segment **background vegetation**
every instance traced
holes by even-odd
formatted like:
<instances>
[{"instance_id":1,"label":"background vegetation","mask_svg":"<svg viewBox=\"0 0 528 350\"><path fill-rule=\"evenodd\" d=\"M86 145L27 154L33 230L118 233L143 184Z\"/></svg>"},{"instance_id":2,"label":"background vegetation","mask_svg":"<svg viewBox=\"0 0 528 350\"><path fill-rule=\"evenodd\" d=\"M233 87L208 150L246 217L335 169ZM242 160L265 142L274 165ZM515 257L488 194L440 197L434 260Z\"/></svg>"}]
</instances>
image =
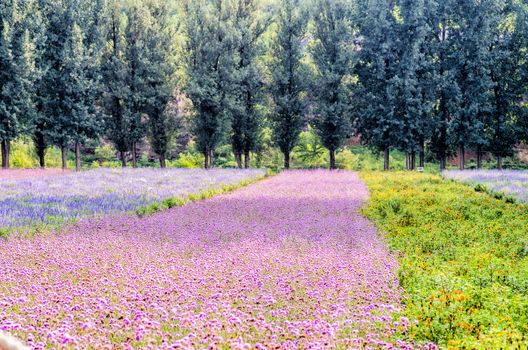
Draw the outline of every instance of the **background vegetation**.
<instances>
[{"instance_id":1,"label":"background vegetation","mask_svg":"<svg viewBox=\"0 0 528 350\"><path fill-rule=\"evenodd\" d=\"M465 168L467 151L472 150L479 168L493 154L497 167L512 165L503 159L513 155L515 146L528 139L526 92L528 77L528 9L525 2L517 0L456 1L314 0L229 0L171 1L149 0L7 0L0 6L0 140L3 166L34 166L34 155L40 167L57 165L57 148L62 167L112 165L117 154L121 166L145 166L157 161L160 166L237 166L306 167L325 166L356 169L358 159L371 152L346 146L353 135L375 154L383 154L385 170L391 166L391 151L397 160L403 151L405 168L413 169L432 160L444 168L448 158L458 153L459 168ZM22 151L32 159L23 159Z\"/></svg>"}]
</instances>

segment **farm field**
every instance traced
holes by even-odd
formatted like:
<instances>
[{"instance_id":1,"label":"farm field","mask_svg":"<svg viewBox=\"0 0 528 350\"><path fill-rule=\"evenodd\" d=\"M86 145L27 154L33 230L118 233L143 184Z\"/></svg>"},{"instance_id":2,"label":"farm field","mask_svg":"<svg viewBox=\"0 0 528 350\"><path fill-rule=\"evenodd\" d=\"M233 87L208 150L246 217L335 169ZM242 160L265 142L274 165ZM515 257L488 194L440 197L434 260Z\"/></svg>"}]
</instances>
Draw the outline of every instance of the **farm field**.
<instances>
[{"instance_id":1,"label":"farm field","mask_svg":"<svg viewBox=\"0 0 528 350\"><path fill-rule=\"evenodd\" d=\"M410 340L398 340L416 324L398 315L402 305L402 291L397 280L397 262L377 233L376 228L357 212L368 198L368 190L355 172L299 171L284 173L230 193L144 217L121 216L81 221L62 234L0 241L0 284L0 329L11 333L34 348L72 347L99 348L108 345L126 348L168 348L173 347L216 348L359 348L363 347L430 348L435 346Z\"/></svg>"},{"instance_id":2,"label":"farm field","mask_svg":"<svg viewBox=\"0 0 528 350\"><path fill-rule=\"evenodd\" d=\"M11 234L0 240L0 332L10 333L32 348L192 348L285 349L312 348L476 349L525 348L528 344L528 205L475 187L480 183L451 181L441 176L406 172L288 171L240 188L264 176L264 171L214 170L116 170L104 169L78 174L43 176L13 180L0 180L0 187L13 182L1 194L38 193L47 196L57 195L56 183L71 190L63 195L84 198L108 192L126 200L142 192L152 203L192 195L193 201L142 217L122 210L103 210L53 231L53 225L29 238ZM233 192L212 191L231 182Z\"/></svg>"},{"instance_id":3,"label":"farm field","mask_svg":"<svg viewBox=\"0 0 528 350\"><path fill-rule=\"evenodd\" d=\"M483 186L483 189L497 194L498 195L503 194L507 196L510 196L522 202L528 203L528 171L516 170L473 170L471 171L448 171L443 173L443 177L465 183L474 186Z\"/></svg>"},{"instance_id":4,"label":"farm field","mask_svg":"<svg viewBox=\"0 0 528 350\"><path fill-rule=\"evenodd\" d=\"M64 175L60 172L35 170L25 171L18 170L10 171L0 171L0 229L62 224L81 218L95 215L125 213L157 203L169 198L184 198L209 190L218 189L228 185L234 185L264 176L265 170L239 170L217 169L207 171L200 169L96 169L77 173L68 173ZM50 176L58 173L64 176Z\"/></svg>"},{"instance_id":5,"label":"farm field","mask_svg":"<svg viewBox=\"0 0 528 350\"><path fill-rule=\"evenodd\" d=\"M405 295L403 313L407 318L420 320L407 334L412 339L428 339L443 348L474 349L525 349L528 345L528 205L512 202L506 197L495 197L458 182L444 180L441 176L396 172L391 173L362 173L362 179L366 181L371 193L369 204L363 211L385 234L389 246L399 260L398 278ZM484 173L473 173L480 179L497 179L497 172ZM502 178L510 178L506 171Z\"/></svg>"}]
</instances>

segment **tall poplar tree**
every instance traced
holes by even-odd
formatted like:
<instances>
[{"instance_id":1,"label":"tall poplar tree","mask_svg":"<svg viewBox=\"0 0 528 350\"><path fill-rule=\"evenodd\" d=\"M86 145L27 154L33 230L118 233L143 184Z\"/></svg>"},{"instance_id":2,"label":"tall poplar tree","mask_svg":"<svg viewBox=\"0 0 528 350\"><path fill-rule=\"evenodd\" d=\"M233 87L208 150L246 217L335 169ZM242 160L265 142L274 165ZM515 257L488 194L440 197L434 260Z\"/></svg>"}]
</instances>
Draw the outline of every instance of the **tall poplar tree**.
<instances>
[{"instance_id":1,"label":"tall poplar tree","mask_svg":"<svg viewBox=\"0 0 528 350\"><path fill-rule=\"evenodd\" d=\"M494 1L497 6L492 27L492 41L488 46L491 56L490 73L493 84L491 100L491 108L486 125L488 139L489 141L488 150L496 156L498 169L502 169L502 157L513 155L513 148L519 140L519 132L522 126L521 122L526 112L520 103L527 89L526 83L528 76L523 74L523 67L528 61L528 36L527 9L522 7L519 3Z\"/></svg>"},{"instance_id":2,"label":"tall poplar tree","mask_svg":"<svg viewBox=\"0 0 528 350\"><path fill-rule=\"evenodd\" d=\"M143 16L139 6L129 6L125 7L126 26L124 33L124 60L127 65L125 83L128 88L128 94L126 100L128 114L126 120L127 129L126 133L126 137L129 141L132 152L132 159L133 167L137 167L137 144L140 143L145 136L147 129L143 118L144 112L145 98L143 86L146 82L142 75L143 65L148 64L148 60L144 59L144 55L148 52L144 49L145 45L145 35L146 21L150 16Z\"/></svg>"},{"instance_id":3,"label":"tall poplar tree","mask_svg":"<svg viewBox=\"0 0 528 350\"><path fill-rule=\"evenodd\" d=\"M194 115L193 122L193 129L198 148L205 156L204 168L209 168L213 166L214 162L213 158L215 149L225 138L226 131L229 130L229 122L231 118L233 89L233 76L235 61L234 49L236 40L236 32L232 29L234 28L232 3L228 1L199 0L185 3L186 32L187 70L187 81L185 92L192 102Z\"/></svg>"},{"instance_id":4,"label":"tall poplar tree","mask_svg":"<svg viewBox=\"0 0 528 350\"><path fill-rule=\"evenodd\" d=\"M328 1L320 0L315 3L314 9L314 42L310 50L316 69L313 84L315 115L313 123L321 139L322 144L329 150L330 161L329 168L335 170L335 153L351 135L352 129L352 116L350 92L352 65L352 52L354 48L353 37L354 26L351 20L351 10L349 2L334 0Z\"/></svg>"},{"instance_id":5,"label":"tall poplar tree","mask_svg":"<svg viewBox=\"0 0 528 350\"><path fill-rule=\"evenodd\" d=\"M455 34L458 26L457 21L456 0L437 0L431 3L431 9L428 13L427 19L430 30L426 39L429 44L430 54L433 60L434 80L436 87L436 102L433 107L433 128L431 136L431 149L435 154L439 162L440 170L445 170L448 157L451 153L449 130L451 121L459 112L462 98L460 88L457 80L459 63L457 53L459 49Z\"/></svg>"},{"instance_id":6,"label":"tall poplar tree","mask_svg":"<svg viewBox=\"0 0 528 350\"><path fill-rule=\"evenodd\" d=\"M62 127L65 134L65 138L73 143L75 152L75 165L76 171L80 171L81 166L80 159L81 146L86 140L97 136L101 126L100 119L96 106L96 99L98 87L97 77L94 77L96 69L93 64L92 58L85 45L85 39L82 30L78 24L74 21L71 27L71 33L65 45L63 53L64 60L61 72L61 81L63 85L63 114L61 122L55 127Z\"/></svg>"},{"instance_id":7,"label":"tall poplar tree","mask_svg":"<svg viewBox=\"0 0 528 350\"><path fill-rule=\"evenodd\" d=\"M359 80L358 86L355 90L355 101L359 108L356 114L357 118L357 127L363 142L377 150L382 151L384 155L384 170L390 170L390 150L394 147L402 147L398 138L403 127L402 120L395 117L391 93L396 92L392 86L397 70L398 53L395 47L396 23L393 12L393 3L383 0L370 0L360 3L360 34L357 39L359 48L358 61L354 68Z\"/></svg>"},{"instance_id":8,"label":"tall poplar tree","mask_svg":"<svg viewBox=\"0 0 528 350\"><path fill-rule=\"evenodd\" d=\"M299 134L306 122L304 117L305 107L304 99L306 84L307 67L302 61L304 55L303 50L303 43L306 38L306 27L308 19L308 14L300 8L300 0L282 0L276 17L277 31L272 43L272 61L270 69L272 76L270 87L273 104L270 116L274 141L284 155L284 169L290 169L290 153L297 143Z\"/></svg>"},{"instance_id":9,"label":"tall poplar tree","mask_svg":"<svg viewBox=\"0 0 528 350\"><path fill-rule=\"evenodd\" d=\"M62 77L61 72L63 65L63 55L68 37L71 33L71 18L62 2L54 2L43 0L41 10L46 19L44 36L47 41L41 47L39 65L44 73L38 83L37 110L37 116L34 127L34 139L41 167L44 167L44 158L45 150L48 144L55 144L60 148L62 156L62 168L66 169L66 155L68 144L66 129L63 125L64 117L64 95L62 87Z\"/></svg>"},{"instance_id":10,"label":"tall poplar tree","mask_svg":"<svg viewBox=\"0 0 528 350\"><path fill-rule=\"evenodd\" d=\"M34 110L34 102L32 85L35 78L35 49L26 19L27 13L31 8L31 2L22 0L9 0L0 4L0 126L1 162L2 168L9 168L10 158L10 143L29 127Z\"/></svg>"},{"instance_id":11,"label":"tall poplar tree","mask_svg":"<svg viewBox=\"0 0 528 350\"><path fill-rule=\"evenodd\" d=\"M129 47L124 34L125 26L130 23L127 19L120 1L114 1L110 6L109 11L106 36L108 41L102 62L102 75L104 84L103 101L107 116L105 120L106 135L120 154L121 161L123 168L127 166L126 152L131 149L130 128L130 119L131 113L130 98L131 94L130 83L130 71L126 55L126 51Z\"/></svg>"},{"instance_id":12,"label":"tall poplar tree","mask_svg":"<svg viewBox=\"0 0 528 350\"><path fill-rule=\"evenodd\" d=\"M397 142L406 154L406 169L414 169L416 164L416 153L420 151L420 166L423 166L423 149L425 139L428 135L427 117L431 110L431 88L430 84L431 70L424 41L426 33L428 29L425 20L426 5L424 0L403 0L398 3L398 17L395 26L400 39L396 41L398 60L394 63L396 67L396 74L391 83L395 91L389 95L389 103L395 105L395 117L401 121L401 129L399 133Z\"/></svg>"},{"instance_id":13,"label":"tall poplar tree","mask_svg":"<svg viewBox=\"0 0 528 350\"><path fill-rule=\"evenodd\" d=\"M99 18L104 11L104 0L81 1L68 1L46 2L44 9L47 20L47 29L45 35L47 39L45 48L41 54L41 65L45 73L40 81L39 94L39 107L35 130L35 141L38 141L37 150L42 147L41 141L45 140L56 145L61 149L62 159L62 167L66 169L66 156L69 145L73 144L75 149L76 163L76 169L80 171L80 145L89 138L93 138L97 136L101 123L101 117L96 102L100 90L99 83L100 78L99 65L99 60L104 37L102 33L102 24Z\"/></svg>"},{"instance_id":14,"label":"tall poplar tree","mask_svg":"<svg viewBox=\"0 0 528 350\"><path fill-rule=\"evenodd\" d=\"M520 46L524 48L522 51L524 54L523 62L519 70L520 81L524 82L528 81L528 6L518 6L516 11L517 15L516 28L516 41L520 41ZM520 141L524 141L528 145L528 97L528 84L524 83L524 96L519 103L519 113L516 124L519 128L520 132Z\"/></svg>"},{"instance_id":15,"label":"tall poplar tree","mask_svg":"<svg viewBox=\"0 0 528 350\"><path fill-rule=\"evenodd\" d=\"M248 169L250 160L250 153L256 149L261 129L262 116L258 106L263 96L263 74L258 64L258 58L263 54L263 48L260 38L267 28L269 21L266 14L261 14L258 0L236 0L234 20L237 38L235 45L236 58L234 80L235 85L231 127L231 143L238 167L242 169L242 155L244 155L244 167Z\"/></svg>"},{"instance_id":16,"label":"tall poplar tree","mask_svg":"<svg viewBox=\"0 0 528 350\"><path fill-rule=\"evenodd\" d=\"M453 31L454 40L457 41L458 84L461 94L461 101L459 113L455 113L451 125L451 132L452 142L458 147L459 167L462 171L465 166L465 152L467 147L482 147L486 141L484 131L484 117L490 110L490 96L492 85L490 74L491 59L489 51L491 29L490 20L493 16L494 7L493 0L479 2L465 1L457 3L456 7L457 13L457 29Z\"/></svg>"},{"instance_id":17,"label":"tall poplar tree","mask_svg":"<svg viewBox=\"0 0 528 350\"><path fill-rule=\"evenodd\" d=\"M161 168L165 168L168 149L175 125L168 110L168 103L172 99L175 67L173 63L174 57L174 49L173 38L175 34L172 12L169 4L162 0L153 0L146 4L150 20L144 32L144 49L143 56L144 62L137 74L143 81L141 88L144 99L144 111L148 118L149 137L152 148L159 158Z\"/></svg>"}]
</instances>

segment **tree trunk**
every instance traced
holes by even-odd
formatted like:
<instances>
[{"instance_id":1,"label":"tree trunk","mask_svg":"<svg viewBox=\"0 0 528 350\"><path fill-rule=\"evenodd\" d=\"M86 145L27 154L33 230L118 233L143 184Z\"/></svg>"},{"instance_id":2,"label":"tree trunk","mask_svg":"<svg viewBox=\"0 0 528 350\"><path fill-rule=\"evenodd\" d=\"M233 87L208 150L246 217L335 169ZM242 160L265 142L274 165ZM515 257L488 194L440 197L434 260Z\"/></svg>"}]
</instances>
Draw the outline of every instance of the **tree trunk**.
<instances>
[{"instance_id":1,"label":"tree trunk","mask_svg":"<svg viewBox=\"0 0 528 350\"><path fill-rule=\"evenodd\" d=\"M416 170L416 152L413 150L411 153L411 170Z\"/></svg>"},{"instance_id":2,"label":"tree trunk","mask_svg":"<svg viewBox=\"0 0 528 350\"><path fill-rule=\"evenodd\" d=\"M2 162L2 168L5 169L9 169L10 165L10 141L2 140L1 144Z\"/></svg>"},{"instance_id":3,"label":"tree trunk","mask_svg":"<svg viewBox=\"0 0 528 350\"><path fill-rule=\"evenodd\" d=\"M77 142L75 144L75 154L76 166L76 170L78 173L81 169L81 161L80 144L81 143Z\"/></svg>"},{"instance_id":4,"label":"tree trunk","mask_svg":"<svg viewBox=\"0 0 528 350\"><path fill-rule=\"evenodd\" d=\"M288 151L286 152L284 152L284 167L286 170L290 168L290 152Z\"/></svg>"},{"instance_id":5,"label":"tree trunk","mask_svg":"<svg viewBox=\"0 0 528 350\"><path fill-rule=\"evenodd\" d=\"M241 152L237 152L239 151L235 152L235 158L237 163L237 167L240 169L242 169L242 156Z\"/></svg>"},{"instance_id":6,"label":"tree trunk","mask_svg":"<svg viewBox=\"0 0 528 350\"><path fill-rule=\"evenodd\" d=\"M7 168L10 168L10 147L11 145L9 140L7 141L6 142L6 160Z\"/></svg>"},{"instance_id":7,"label":"tree trunk","mask_svg":"<svg viewBox=\"0 0 528 350\"><path fill-rule=\"evenodd\" d=\"M160 168L162 168L162 169L166 168L166 162L165 157L164 155L161 155L159 156Z\"/></svg>"},{"instance_id":8,"label":"tree trunk","mask_svg":"<svg viewBox=\"0 0 528 350\"><path fill-rule=\"evenodd\" d=\"M411 169L411 165L410 152L406 151L405 156L406 166L406 170L410 170Z\"/></svg>"},{"instance_id":9,"label":"tree trunk","mask_svg":"<svg viewBox=\"0 0 528 350\"><path fill-rule=\"evenodd\" d=\"M42 132L36 132L34 137L36 152L39 159L39 165L41 169L45 169L45 158L46 146L44 138Z\"/></svg>"},{"instance_id":10,"label":"tree trunk","mask_svg":"<svg viewBox=\"0 0 528 350\"><path fill-rule=\"evenodd\" d=\"M387 146L384 151L384 171L389 171L390 169L390 150Z\"/></svg>"},{"instance_id":11,"label":"tree trunk","mask_svg":"<svg viewBox=\"0 0 528 350\"><path fill-rule=\"evenodd\" d=\"M45 169L45 152L43 151L37 150L37 154L39 159L39 165L41 169Z\"/></svg>"},{"instance_id":12,"label":"tree trunk","mask_svg":"<svg viewBox=\"0 0 528 350\"><path fill-rule=\"evenodd\" d=\"M209 168L209 150L207 146L206 147L204 154L204 168L207 169Z\"/></svg>"},{"instance_id":13,"label":"tree trunk","mask_svg":"<svg viewBox=\"0 0 528 350\"><path fill-rule=\"evenodd\" d=\"M215 150L211 149L209 151L209 168L213 168L214 166L214 151Z\"/></svg>"},{"instance_id":14,"label":"tree trunk","mask_svg":"<svg viewBox=\"0 0 528 350\"><path fill-rule=\"evenodd\" d=\"M67 168L67 150L66 146L62 145L61 148L61 160L62 170L66 170Z\"/></svg>"},{"instance_id":15,"label":"tree trunk","mask_svg":"<svg viewBox=\"0 0 528 350\"><path fill-rule=\"evenodd\" d=\"M477 169L481 169L482 167L482 149L480 145L477 148Z\"/></svg>"},{"instance_id":16,"label":"tree trunk","mask_svg":"<svg viewBox=\"0 0 528 350\"><path fill-rule=\"evenodd\" d=\"M445 156L441 156L439 160L440 171L442 171L446 170L446 158Z\"/></svg>"},{"instance_id":17,"label":"tree trunk","mask_svg":"<svg viewBox=\"0 0 528 350\"><path fill-rule=\"evenodd\" d=\"M446 170L447 161L446 148L442 148L439 153L439 162L440 170L441 172L445 170Z\"/></svg>"},{"instance_id":18,"label":"tree trunk","mask_svg":"<svg viewBox=\"0 0 528 350\"><path fill-rule=\"evenodd\" d=\"M0 146L1 162L1 166L4 170L5 162L5 144L3 140L0 142Z\"/></svg>"},{"instance_id":19,"label":"tree trunk","mask_svg":"<svg viewBox=\"0 0 528 350\"><path fill-rule=\"evenodd\" d=\"M331 149L329 150L330 162L329 166L330 170L335 170L336 168L335 154L335 150Z\"/></svg>"},{"instance_id":20,"label":"tree trunk","mask_svg":"<svg viewBox=\"0 0 528 350\"><path fill-rule=\"evenodd\" d=\"M419 166L420 168L424 168L425 164L425 142L423 138L422 138L420 142L419 157Z\"/></svg>"},{"instance_id":21,"label":"tree trunk","mask_svg":"<svg viewBox=\"0 0 528 350\"><path fill-rule=\"evenodd\" d=\"M501 155L497 155L497 166L498 170L503 170L503 157Z\"/></svg>"},{"instance_id":22,"label":"tree trunk","mask_svg":"<svg viewBox=\"0 0 528 350\"><path fill-rule=\"evenodd\" d=\"M132 144L132 164L133 168L137 168L137 155L136 144L134 141Z\"/></svg>"},{"instance_id":23,"label":"tree trunk","mask_svg":"<svg viewBox=\"0 0 528 350\"><path fill-rule=\"evenodd\" d=\"M120 151L120 156L122 167L122 168L126 168L127 167L127 163L126 154L124 151Z\"/></svg>"},{"instance_id":24,"label":"tree trunk","mask_svg":"<svg viewBox=\"0 0 528 350\"><path fill-rule=\"evenodd\" d=\"M245 151L244 158L244 165L246 169L249 169L250 165L250 153L248 150L246 153Z\"/></svg>"},{"instance_id":25,"label":"tree trunk","mask_svg":"<svg viewBox=\"0 0 528 350\"><path fill-rule=\"evenodd\" d=\"M460 170L464 170L465 168L465 148L463 143L460 143L459 146L459 168Z\"/></svg>"}]
</instances>

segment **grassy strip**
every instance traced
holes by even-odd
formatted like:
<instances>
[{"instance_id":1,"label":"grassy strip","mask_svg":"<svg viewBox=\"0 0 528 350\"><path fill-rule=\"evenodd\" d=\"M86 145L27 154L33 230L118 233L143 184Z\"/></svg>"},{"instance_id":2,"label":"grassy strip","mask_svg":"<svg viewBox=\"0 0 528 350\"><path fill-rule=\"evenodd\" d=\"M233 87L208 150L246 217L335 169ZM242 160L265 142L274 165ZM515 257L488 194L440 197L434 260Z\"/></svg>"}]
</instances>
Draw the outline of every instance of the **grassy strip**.
<instances>
[{"instance_id":1,"label":"grassy strip","mask_svg":"<svg viewBox=\"0 0 528 350\"><path fill-rule=\"evenodd\" d=\"M258 177L242 181L236 184L221 184L217 187L213 187L202 191L196 194L190 194L185 197L172 197L166 198L159 202L152 202L147 206L136 209L136 214L140 217L151 215L158 212L176 207L183 206L189 203L210 198L216 195L232 192L238 189L259 181L274 174L269 170L266 174Z\"/></svg>"},{"instance_id":2,"label":"grassy strip","mask_svg":"<svg viewBox=\"0 0 528 350\"><path fill-rule=\"evenodd\" d=\"M408 334L409 338L432 341L445 348L525 348L528 343L528 205L513 202L507 197L490 195L481 188L472 188L456 182L443 179L436 175L397 172L393 173L361 173L371 192L371 200L363 212L365 216L374 221L386 234L388 243L399 259L399 280L407 295L404 312L406 316L420 321Z\"/></svg>"}]
</instances>

